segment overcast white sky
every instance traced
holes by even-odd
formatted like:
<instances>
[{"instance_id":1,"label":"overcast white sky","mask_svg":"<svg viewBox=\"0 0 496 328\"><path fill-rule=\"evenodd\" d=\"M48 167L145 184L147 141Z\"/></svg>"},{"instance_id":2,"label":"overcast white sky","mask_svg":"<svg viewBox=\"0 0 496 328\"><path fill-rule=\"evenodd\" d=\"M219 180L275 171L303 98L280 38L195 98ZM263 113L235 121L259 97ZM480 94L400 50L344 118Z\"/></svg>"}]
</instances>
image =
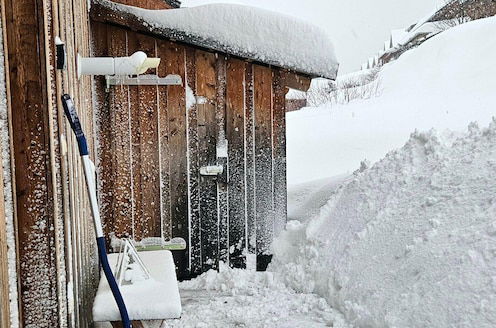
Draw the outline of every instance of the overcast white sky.
<instances>
[{"instance_id":1,"label":"overcast white sky","mask_svg":"<svg viewBox=\"0 0 496 328\"><path fill-rule=\"evenodd\" d=\"M402 28L410 25L428 14L438 7L445 0L183 0L183 6L194 6L209 3L233 3L249 5L267 9L298 17L304 20L310 21L326 30L333 40L338 58L341 64L340 74L359 70L362 63L379 51L383 46L385 40L389 37L391 29Z\"/></svg>"}]
</instances>

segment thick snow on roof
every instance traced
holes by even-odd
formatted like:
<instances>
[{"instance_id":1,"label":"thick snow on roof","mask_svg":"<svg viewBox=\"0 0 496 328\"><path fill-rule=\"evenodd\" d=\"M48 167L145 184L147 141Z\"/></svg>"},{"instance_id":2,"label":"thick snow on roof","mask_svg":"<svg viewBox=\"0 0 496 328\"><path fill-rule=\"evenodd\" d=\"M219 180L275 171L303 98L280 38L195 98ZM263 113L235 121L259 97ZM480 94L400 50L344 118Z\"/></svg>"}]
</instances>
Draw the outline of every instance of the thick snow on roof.
<instances>
[{"instance_id":1,"label":"thick snow on roof","mask_svg":"<svg viewBox=\"0 0 496 328\"><path fill-rule=\"evenodd\" d=\"M292 17L253 7L229 4L214 4L195 7L164 10L149 10L113 3L106 0L94 0L94 2L109 8L118 13L129 13L139 20L152 32L180 41L269 64L290 69L313 76L320 76L333 79L336 77L338 66L332 42L326 32L313 25Z\"/></svg>"}]
</instances>

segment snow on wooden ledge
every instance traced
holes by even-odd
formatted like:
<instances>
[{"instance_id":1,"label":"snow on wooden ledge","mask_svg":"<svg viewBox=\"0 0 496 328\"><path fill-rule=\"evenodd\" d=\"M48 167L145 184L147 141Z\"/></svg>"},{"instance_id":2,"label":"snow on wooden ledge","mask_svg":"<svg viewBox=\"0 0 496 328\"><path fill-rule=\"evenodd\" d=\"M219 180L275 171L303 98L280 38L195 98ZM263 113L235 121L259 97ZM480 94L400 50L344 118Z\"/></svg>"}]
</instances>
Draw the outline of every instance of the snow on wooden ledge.
<instances>
[{"instance_id":1,"label":"snow on wooden ledge","mask_svg":"<svg viewBox=\"0 0 496 328\"><path fill-rule=\"evenodd\" d=\"M92 17L97 20L112 20L116 21L133 20L137 22L149 32L179 41L276 66L289 69L316 77L335 79L339 65L336 59L334 48L329 36L320 28L292 17L253 7L229 4L212 4L195 7L164 10L150 10L114 3L107 0L93 0Z\"/></svg>"}]
</instances>

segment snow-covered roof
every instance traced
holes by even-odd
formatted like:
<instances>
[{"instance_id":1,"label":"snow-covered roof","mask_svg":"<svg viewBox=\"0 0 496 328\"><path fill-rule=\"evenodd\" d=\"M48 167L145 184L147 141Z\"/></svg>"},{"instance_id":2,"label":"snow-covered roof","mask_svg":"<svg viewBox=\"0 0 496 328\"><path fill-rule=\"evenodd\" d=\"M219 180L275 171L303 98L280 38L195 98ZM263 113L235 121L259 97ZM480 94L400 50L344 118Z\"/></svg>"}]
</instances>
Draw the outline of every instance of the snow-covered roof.
<instances>
[{"instance_id":1,"label":"snow-covered roof","mask_svg":"<svg viewBox=\"0 0 496 328\"><path fill-rule=\"evenodd\" d=\"M262 9L247 6L230 4L212 4L195 7L164 10L148 10L115 3L105 0L93 0L92 15L95 19L115 21L124 19L139 22L146 31L179 41L272 65L289 69L312 76L318 76L335 79L337 74L338 66L332 42L328 34L318 27L295 18Z\"/></svg>"}]
</instances>

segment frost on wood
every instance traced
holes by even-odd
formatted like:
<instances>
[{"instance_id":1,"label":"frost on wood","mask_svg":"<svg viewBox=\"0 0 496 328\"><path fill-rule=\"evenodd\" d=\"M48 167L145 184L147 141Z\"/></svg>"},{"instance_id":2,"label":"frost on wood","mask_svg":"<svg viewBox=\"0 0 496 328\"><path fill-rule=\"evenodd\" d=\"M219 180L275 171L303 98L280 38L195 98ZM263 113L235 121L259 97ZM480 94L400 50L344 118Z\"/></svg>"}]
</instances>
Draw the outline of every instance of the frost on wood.
<instances>
[{"instance_id":1,"label":"frost on wood","mask_svg":"<svg viewBox=\"0 0 496 328\"><path fill-rule=\"evenodd\" d=\"M4 199L0 201L4 201L6 225L8 268L9 279L8 283L9 287L10 317L10 323L12 327L19 327L19 322L18 305L17 282L16 253L13 208L11 172L10 153L9 129L6 98L4 63L3 45L3 34L0 32L0 122L0 151L2 151L1 160L2 158L3 179L0 183L3 183L4 189Z\"/></svg>"},{"instance_id":2,"label":"frost on wood","mask_svg":"<svg viewBox=\"0 0 496 328\"><path fill-rule=\"evenodd\" d=\"M170 10L148 10L112 3L106 0L95 0L94 3L107 7L118 13L131 14L152 32L171 38L211 49L281 67L291 69L314 76L320 76L332 79L336 77L338 66L333 46L329 36L319 28L295 18L252 7L228 4L214 4L195 7Z\"/></svg>"}]
</instances>

